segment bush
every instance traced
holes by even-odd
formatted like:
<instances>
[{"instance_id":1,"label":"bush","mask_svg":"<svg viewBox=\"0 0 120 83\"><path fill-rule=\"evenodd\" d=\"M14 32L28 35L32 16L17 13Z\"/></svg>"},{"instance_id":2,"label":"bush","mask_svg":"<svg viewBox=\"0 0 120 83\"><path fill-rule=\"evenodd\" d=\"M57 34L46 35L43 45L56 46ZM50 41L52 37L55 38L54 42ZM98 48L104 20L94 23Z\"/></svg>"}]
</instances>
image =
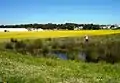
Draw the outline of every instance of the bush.
<instances>
[{"instance_id":1,"label":"bush","mask_svg":"<svg viewBox=\"0 0 120 83\"><path fill-rule=\"evenodd\" d=\"M98 62L98 60L99 54L97 50L99 50L97 48L93 46L94 47L90 46L92 47L86 47L85 53L86 57L86 61L89 62ZM94 45L94 44L93 43L93 45Z\"/></svg>"},{"instance_id":2,"label":"bush","mask_svg":"<svg viewBox=\"0 0 120 83\"><path fill-rule=\"evenodd\" d=\"M43 55L43 57L47 57L55 51L67 53L68 54L68 58L74 60L78 60L79 51L80 52L81 52L85 54L86 56L86 62L94 62L105 61L111 63L120 62L120 50L119 52L120 46L120 40L114 38L114 40L111 40L109 39L113 37L108 38L110 37L108 36L104 36L106 37L99 39L101 38L97 37L98 39L93 38L93 41L92 38L89 42L85 43L86 42L81 42L81 40L75 40L75 38L74 37L72 41L72 38L61 38L55 39L57 38L53 39L40 39L32 40L28 42L22 41L17 41L16 39L12 38L11 37L11 42L6 44L5 48L6 47L8 49L16 49L16 51L21 53L25 53L25 52L30 54L34 56L34 55L38 55L39 56ZM119 39L119 36L115 36L118 37ZM103 40L104 38L104 42ZM102 39L102 43L101 41ZM16 43L13 43L14 42Z\"/></svg>"},{"instance_id":3,"label":"bush","mask_svg":"<svg viewBox=\"0 0 120 83\"><path fill-rule=\"evenodd\" d=\"M47 38L46 41L52 41L52 38Z\"/></svg>"},{"instance_id":4,"label":"bush","mask_svg":"<svg viewBox=\"0 0 120 83\"><path fill-rule=\"evenodd\" d=\"M7 43L5 46L6 49L13 49L13 47L12 43Z\"/></svg>"},{"instance_id":5,"label":"bush","mask_svg":"<svg viewBox=\"0 0 120 83\"><path fill-rule=\"evenodd\" d=\"M34 40L34 42L32 44L34 48L39 49L37 48L42 48L44 45L43 40L39 39L38 39Z\"/></svg>"},{"instance_id":6,"label":"bush","mask_svg":"<svg viewBox=\"0 0 120 83\"><path fill-rule=\"evenodd\" d=\"M17 39L11 38L10 41L14 43L18 42Z\"/></svg>"},{"instance_id":7,"label":"bush","mask_svg":"<svg viewBox=\"0 0 120 83\"><path fill-rule=\"evenodd\" d=\"M106 61L109 62L114 63L120 61L120 49L119 51L120 47L120 42L114 41L113 42L107 43L106 56Z\"/></svg>"},{"instance_id":8,"label":"bush","mask_svg":"<svg viewBox=\"0 0 120 83\"><path fill-rule=\"evenodd\" d=\"M84 47L85 51L85 54L87 55L86 58L87 63L88 62L92 62L105 61L111 63L120 62L120 55L119 55L120 53L119 48L120 50L119 44L120 46L120 42L114 41L110 42L109 42L102 44L98 44L97 46L97 43L93 44L95 43L88 44L88 45Z\"/></svg>"},{"instance_id":9,"label":"bush","mask_svg":"<svg viewBox=\"0 0 120 83\"><path fill-rule=\"evenodd\" d=\"M44 48L43 40L39 39L34 40L33 42L29 43L26 44L26 51L35 56L41 55L42 51L43 46Z\"/></svg>"},{"instance_id":10,"label":"bush","mask_svg":"<svg viewBox=\"0 0 120 83\"><path fill-rule=\"evenodd\" d=\"M49 47L44 47L42 50L43 56L45 56L45 58L50 51Z\"/></svg>"},{"instance_id":11,"label":"bush","mask_svg":"<svg viewBox=\"0 0 120 83\"><path fill-rule=\"evenodd\" d=\"M26 44L22 41L18 41L20 42L16 42L15 47L15 49L22 49L26 48Z\"/></svg>"},{"instance_id":12,"label":"bush","mask_svg":"<svg viewBox=\"0 0 120 83\"><path fill-rule=\"evenodd\" d=\"M4 32L10 32L8 30L4 30Z\"/></svg>"}]
</instances>

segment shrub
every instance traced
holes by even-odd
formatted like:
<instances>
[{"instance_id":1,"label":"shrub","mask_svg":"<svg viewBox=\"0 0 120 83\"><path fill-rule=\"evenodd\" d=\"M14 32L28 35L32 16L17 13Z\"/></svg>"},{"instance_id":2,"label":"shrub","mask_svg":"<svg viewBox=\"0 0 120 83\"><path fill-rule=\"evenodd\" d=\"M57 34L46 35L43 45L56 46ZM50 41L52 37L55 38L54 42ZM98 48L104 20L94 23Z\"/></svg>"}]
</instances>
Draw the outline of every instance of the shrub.
<instances>
[{"instance_id":1,"label":"shrub","mask_svg":"<svg viewBox=\"0 0 120 83\"><path fill-rule=\"evenodd\" d=\"M120 42L114 41L113 42L107 43L106 56L105 54L106 58L106 61L109 62L114 63L120 61L120 50L119 52L120 46Z\"/></svg>"},{"instance_id":2,"label":"shrub","mask_svg":"<svg viewBox=\"0 0 120 83\"><path fill-rule=\"evenodd\" d=\"M46 41L52 41L52 38L47 38Z\"/></svg>"},{"instance_id":3,"label":"shrub","mask_svg":"<svg viewBox=\"0 0 120 83\"><path fill-rule=\"evenodd\" d=\"M12 43L7 43L5 46L6 49L13 49L13 47Z\"/></svg>"},{"instance_id":4,"label":"shrub","mask_svg":"<svg viewBox=\"0 0 120 83\"><path fill-rule=\"evenodd\" d=\"M11 38L10 41L14 43L18 42L17 39Z\"/></svg>"},{"instance_id":5,"label":"shrub","mask_svg":"<svg viewBox=\"0 0 120 83\"><path fill-rule=\"evenodd\" d=\"M44 48L43 51L44 56L45 55L48 54L49 50L48 48Z\"/></svg>"},{"instance_id":6,"label":"shrub","mask_svg":"<svg viewBox=\"0 0 120 83\"><path fill-rule=\"evenodd\" d=\"M57 47L57 43L55 43L52 45L52 49L57 49L58 45Z\"/></svg>"},{"instance_id":7,"label":"shrub","mask_svg":"<svg viewBox=\"0 0 120 83\"><path fill-rule=\"evenodd\" d=\"M71 39L73 38L60 38L50 39L52 38L44 39L40 39L32 40L28 42L22 41L17 41L16 39L12 38L11 37L11 42L6 44L5 48L6 47L8 49L16 49L16 51L21 53L25 53L25 52L30 54L34 56L34 55L38 55L39 56L43 55L43 57L49 57L51 52L51 56L54 51L63 52L68 54L68 58L74 60L78 60L79 51L80 52L81 52L85 54L86 56L86 62L92 62L105 61L111 63L120 62L120 50L119 52L120 46L120 41L118 39L110 40L110 38L106 36L103 38L96 37L100 39L93 38L93 41L91 37L91 40L89 42L85 43L86 42L81 42L81 40L75 40L75 38ZM104 38L104 42L103 40ZM101 41L102 39L102 43ZM16 43L13 43L14 42Z\"/></svg>"},{"instance_id":8,"label":"shrub","mask_svg":"<svg viewBox=\"0 0 120 83\"><path fill-rule=\"evenodd\" d=\"M4 32L10 32L8 30L4 30Z\"/></svg>"},{"instance_id":9,"label":"shrub","mask_svg":"<svg viewBox=\"0 0 120 83\"><path fill-rule=\"evenodd\" d=\"M15 47L15 49L22 49L26 48L26 44L22 41L18 41L20 42L16 42Z\"/></svg>"},{"instance_id":10,"label":"shrub","mask_svg":"<svg viewBox=\"0 0 120 83\"><path fill-rule=\"evenodd\" d=\"M26 48L27 52L29 52L31 54L35 53L34 52L34 46L32 45L27 45Z\"/></svg>"},{"instance_id":11,"label":"shrub","mask_svg":"<svg viewBox=\"0 0 120 83\"><path fill-rule=\"evenodd\" d=\"M33 44L32 42L33 48L39 49L37 48L42 48L44 45L43 40L39 39L35 39L37 40L34 40Z\"/></svg>"},{"instance_id":12,"label":"shrub","mask_svg":"<svg viewBox=\"0 0 120 83\"><path fill-rule=\"evenodd\" d=\"M87 48L85 52L86 56L86 61L89 62L98 62L99 53L98 53L96 48L94 47L90 48Z\"/></svg>"}]
</instances>

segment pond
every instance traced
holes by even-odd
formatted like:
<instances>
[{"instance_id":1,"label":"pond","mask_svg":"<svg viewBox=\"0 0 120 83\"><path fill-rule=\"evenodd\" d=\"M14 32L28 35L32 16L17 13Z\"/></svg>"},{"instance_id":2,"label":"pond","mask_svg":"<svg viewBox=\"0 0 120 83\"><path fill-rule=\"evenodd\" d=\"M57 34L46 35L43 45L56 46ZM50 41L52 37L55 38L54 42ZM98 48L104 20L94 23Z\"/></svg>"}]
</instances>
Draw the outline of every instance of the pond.
<instances>
[{"instance_id":1,"label":"pond","mask_svg":"<svg viewBox=\"0 0 120 83\"><path fill-rule=\"evenodd\" d=\"M68 60L68 58L66 54L61 52L54 52L55 55L59 58L64 60Z\"/></svg>"},{"instance_id":2,"label":"pond","mask_svg":"<svg viewBox=\"0 0 120 83\"><path fill-rule=\"evenodd\" d=\"M58 52L53 52L53 54L54 54L59 58L64 60L68 60L69 59L67 54L66 53ZM79 52L77 55L78 59L84 61L86 60L86 54L83 52Z\"/></svg>"}]
</instances>

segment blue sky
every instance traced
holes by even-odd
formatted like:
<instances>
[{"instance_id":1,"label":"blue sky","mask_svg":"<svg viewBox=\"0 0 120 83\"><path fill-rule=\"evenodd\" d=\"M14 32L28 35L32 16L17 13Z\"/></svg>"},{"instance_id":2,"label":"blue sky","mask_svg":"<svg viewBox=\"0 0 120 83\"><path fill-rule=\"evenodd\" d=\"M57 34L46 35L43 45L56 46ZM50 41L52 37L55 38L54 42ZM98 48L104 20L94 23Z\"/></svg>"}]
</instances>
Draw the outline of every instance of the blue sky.
<instances>
[{"instance_id":1,"label":"blue sky","mask_svg":"<svg viewBox=\"0 0 120 83\"><path fill-rule=\"evenodd\" d=\"M120 24L120 0L0 0L0 24L17 24L34 23L63 23L67 22L82 23L89 23L106 24Z\"/></svg>"}]
</instances>

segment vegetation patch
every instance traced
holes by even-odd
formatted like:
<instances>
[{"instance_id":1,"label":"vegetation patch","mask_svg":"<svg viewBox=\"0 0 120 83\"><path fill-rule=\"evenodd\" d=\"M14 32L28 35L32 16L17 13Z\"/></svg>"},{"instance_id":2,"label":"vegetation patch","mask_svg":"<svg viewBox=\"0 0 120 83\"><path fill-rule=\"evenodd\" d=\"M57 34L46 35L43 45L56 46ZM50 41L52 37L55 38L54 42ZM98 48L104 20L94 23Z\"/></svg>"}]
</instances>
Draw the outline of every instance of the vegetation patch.
<instances>
[{"instance_id":1,"label":"vegetation patch","mask_svg":"<svg viewBox=\"0 0 120 83\"><path fill-rule=\"evenodd\" d=\"M20 54L14 52L8 51L1 51L0 54L0 77L2 78L3 82L14 83L32 83L30 82L39 83L67 83L65 82L71 83L69 82L76 83L108 83L112 82L115 83L119 83L120 79L120 68L119 63L114 64L114 65L102 62L100 63L89 63L79 62L68 60L68 61L52 59L43 58L39 58L31 56Z\"/></svg>"},{"instance_id":2,"label":"vegetation patch","mask_svg":"<svg viewBox=\"0 0 120 83\"><path fill-rule=\"evenodd\" d=\"M89 42L85 42L84 39L84 37L75 37L69 38L71 37L59 38L49 38L43 39L27 40L23 40L11 39L11 41L7 43L6 43L5 47L6 49L10 49L23 54L28 54L34 56L40 57L53 58L60 58L81 61L79 60L84 59L85 62L96 62L103 61L111 63L119 62L120 60L119 53L120 55L119 48L120 50L119 44L120 46L119 34L113 34L115 35L98 36L90 36Z\"/></svg>"},{"instance_id":3,"label":"vegetation patch","mask_svg":"<svg viewBox=\"0 0 120 83\"><path fill-rule=\"evenodd\" d=\"M84 39L84 36L74 37L68 37L52 38L48 38L28 39L18 39L13 37L9 38L9 41L1 42L0 45L0 81L4 82L13 83L65 83L119 83L120 81L120 55L119 57L120 51L119 53L120 45L120 34L112 34L110 35L89 35L89 41L86 43Z\"/></svg>"}]
</instances>

